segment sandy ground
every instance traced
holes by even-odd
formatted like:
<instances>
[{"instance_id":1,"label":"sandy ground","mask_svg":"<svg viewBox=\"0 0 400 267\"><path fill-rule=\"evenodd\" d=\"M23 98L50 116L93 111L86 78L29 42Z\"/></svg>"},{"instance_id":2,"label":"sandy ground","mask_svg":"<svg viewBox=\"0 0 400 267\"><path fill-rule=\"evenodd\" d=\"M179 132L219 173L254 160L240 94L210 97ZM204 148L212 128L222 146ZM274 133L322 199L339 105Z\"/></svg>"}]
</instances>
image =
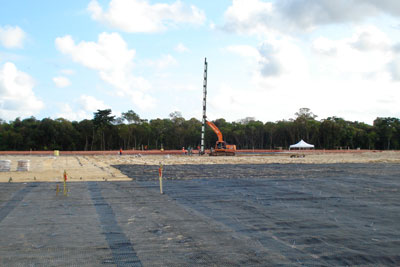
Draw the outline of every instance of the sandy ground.
<instances>
[{"instance_id":1,"label":"sandy ground","mask_svg":"<svg viewBox=\"0 0 400 267\"><path fill-rule=\"evenodd\" d=\"M186 164L260 164L279 163L283 164L292 163L314 164L351 163L400 163L400 151L385 151L381 152L330 153L314 152L309 152L305 153L305 157L290 157L293 155L304 155L297 152L251 155L240 155L233 157L188 156L180 155L114 155L60 156L56 157L52 156L45 156L1 155L0 160L11 160L11 172L0 172L0 182L29 182L40 181L61 182L63 179L63 172L66 171L68 175L68 181L125 181L132 180L111 165L129 164L146 165L157 165L161 162L163 165ZM21 171L17 171L17 165L19 160L30 160L30 170L26 172Z\"/></svg>"}]
</instances>

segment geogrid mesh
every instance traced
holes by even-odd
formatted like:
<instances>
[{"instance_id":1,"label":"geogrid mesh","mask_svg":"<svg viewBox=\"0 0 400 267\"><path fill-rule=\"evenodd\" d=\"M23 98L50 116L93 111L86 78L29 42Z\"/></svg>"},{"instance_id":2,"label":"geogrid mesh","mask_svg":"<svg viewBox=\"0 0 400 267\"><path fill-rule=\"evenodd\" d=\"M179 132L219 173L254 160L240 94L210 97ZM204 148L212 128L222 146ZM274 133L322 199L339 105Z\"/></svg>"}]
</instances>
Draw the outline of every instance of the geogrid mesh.
<instances>
[{"instance_id":1,"label":"geogrid mesh","mask_svg":"<svg viewBox=\"0 0 400 267\"><path fill-rule=\"evenodd\" d=\"M102 195L99 187L97 182L88 182L88 189L100 220L103 229L103 233L108 243L113 255L113 259L117 266L142 266L141 262L137 256L130 241L126 236L116 221L114 212L110 205L106 202Z\"/></svg>"},{"instance_id":2,"label":"geogrid mesh","mask_svg":"<svg viewBox=\"0 0 400 267\"><path fill-rule=\"evenodd\" d=\"M68 196L55 195L55 183L30 183L26 184L6 183L0 185L0 266L217 266L291 266L295 265L316 266L400 266L400 195L399 164L324 164L320 165L270 164L272 165L164 166L166 180L164 184L164 195L159 194L157 166L123 166L124 172L136 180L129 182L110 182L68 183Z\"/></svg>"}]
</instances>

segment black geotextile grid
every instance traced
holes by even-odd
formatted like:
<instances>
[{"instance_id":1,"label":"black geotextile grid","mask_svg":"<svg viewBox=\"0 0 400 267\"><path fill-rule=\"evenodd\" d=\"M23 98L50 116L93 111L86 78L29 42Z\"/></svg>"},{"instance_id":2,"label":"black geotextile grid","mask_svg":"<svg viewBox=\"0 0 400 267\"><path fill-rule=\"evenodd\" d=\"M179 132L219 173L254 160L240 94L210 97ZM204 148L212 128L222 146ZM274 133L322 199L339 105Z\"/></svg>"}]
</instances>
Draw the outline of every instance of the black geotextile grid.
<instances>
[{"instance_id":1,"label":"black geotextile grid","mask_svg":"<svg viewBox=\"0 0 400 267\"><path fill-rule=\"evenodd\" d=\"M273 163L275 164L204 164L194 165L190 164L178 165L163 165L163 179L170 180L205 178L299 178L317 178L322 177L326 178L330 177L334 178L344 176L349 177L353 176L358 177L362 176L369 177L375 177L380 175L384 169L385 175L394 176L399 176L398 164L384 164L382 163L374 164L281 164ZM159 165L132 165L124 164L122 165L112 165L123 173L137 181L154 180L158 179L158 171Z\"/></svg>"},{"instance_id":2,"label":"black geotextile grid","mask_svg":"<svg viewBox=\"0 0 400 267\"><path fill-rule=\"evenodd\" d=\"M5 266L9 267L14 266L61 266L59 267L68 266L98 266L98 259L102 258L109 248L101 247L41 247L25 249L16 253L15 248L2 249L0 259L0 266ZM115 262L113 258L103 259L100 264L103 266L116 266ZM135 266L133 265L124 265L127 266Z\"/></svg>"},{"instance_id":3,"label":"black geotextile grid","mask_svg":"<svg viewBox=\"0 0 400 267\"><path fill-rule=\"evenodd\" d=\"M7 201L4 205L0 207L0 223L5 218L6 218L9 213L22 201L26 194L28 194L32 189L33 188L37 186L37 184L29 184L23 188L15 193L14 194L12 198Z\"/></svg>"},{"instance_id":4,"label":"black geotextile grid","mask_svg":"<svg viewBox=\"0 0 400 267\"><path fill-rule=\"evenodd\" d=\"M130 266L140 263L145 266L259 266L278 265L333 266L400 266L400 193L400 164L322 164L312 165L290 164L261 165L206 165L164 166L166 180L164 184L164 195L159 195L157 166L124 166L124 172L134 179L142 178L131 182L106 182L68 183L70 190L68 197L61 195L55 196L55 183L0 184L0 214L8 214L0 223L0 265L5 266Z\"/></svg>"},{"instance_id":5,"label":"black geotextile grid","mask_svg":"<svg viewBox=\"0 0 400 267\"><path fill-rule=\"evenodd\" d=\"M112 252L114 262L118 266L142 266L140 261L136 254L130 241L126 236L121 228L118 224L116 220L115 215L111 206L106 202L101 193L101 191L97 182L88 182L88 189L90 193L92 200L98 214L102 229L103 229L103 233L107 241Z\"/></svg>"},{"instance_id":6,"label":"black geotextile grid","mask_svg":"<svg viewBox=\"0 0 400 267\"><path fill-rule=\"evenodd\" d=\"M293 263L309 265L390 265L395 266L400 263L399 248L400 195L399 164L274 164L256 165L178 165L164 166L166 180L164 184L164 193L182 205L226 226L245 237L256 240L266 248L288 259ZM156 166L122 165L120 169L142 186L157 191Z\"/></svg>"}]
</instances>

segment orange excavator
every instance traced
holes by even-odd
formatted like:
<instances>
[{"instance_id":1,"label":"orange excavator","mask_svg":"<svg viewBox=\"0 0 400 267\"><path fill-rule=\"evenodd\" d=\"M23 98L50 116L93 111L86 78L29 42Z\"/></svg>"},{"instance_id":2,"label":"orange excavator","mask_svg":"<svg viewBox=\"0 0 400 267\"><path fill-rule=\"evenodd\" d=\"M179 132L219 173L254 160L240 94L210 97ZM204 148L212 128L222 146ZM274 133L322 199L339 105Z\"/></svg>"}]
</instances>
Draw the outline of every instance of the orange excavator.
<instances>
[{"instance_id":1,"label":"orange excavator","mask_svg":"<svg viewBox=\"0 0 400 267\"><path fill-rule=\"evenodd\" d=\"M215 148L211 148L210 156L235 156L236 150L236 145L232 145L228 144L224 141L223 142L223 137L221 132L215 124L207 120L206 121L206 122L212 129L216 134L218 138L218 140L216 143Z\"/></svg>"}]
</instances>

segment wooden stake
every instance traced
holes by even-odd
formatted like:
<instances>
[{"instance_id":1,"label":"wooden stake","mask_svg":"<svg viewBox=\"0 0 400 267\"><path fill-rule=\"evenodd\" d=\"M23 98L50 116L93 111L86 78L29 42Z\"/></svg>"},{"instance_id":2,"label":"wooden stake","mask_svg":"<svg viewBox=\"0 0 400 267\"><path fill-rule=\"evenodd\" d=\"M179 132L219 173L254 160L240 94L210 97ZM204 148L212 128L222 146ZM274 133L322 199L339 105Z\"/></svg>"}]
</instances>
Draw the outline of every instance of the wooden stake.
<instances>
[{"instance_id":1,"label":"wooden stake","mask_svg":"<svg viewBox=\"0 0 400 267\"><path fill-rule=\"evenodd\" d=\"M160 194L163 194L163 189L162 178L162 174L163 166L161 162L160 163L159 172L159 176L160 190Z\"/></svg>"},{"instance_id":2,"label":"wooden stake","mask_svg":"<svg viewBox=\"0 0 400 267\"><path fill-rule=\"evenodd\" d=\"M63 192L64 196L67 196L68 191L66 183L66 181L64 181Z\"/></svg>"},{"instance_id":3,"label":"wooden stake","mask_svg":"<svg viewBox=\"0 0 400 267\"><path fill-rule=\"evenodd\" d=\"M68 191L66 183L67 179L67 174L65 169L64 171L64 175L63 173L64 178L64 182L63 191L64 196L67 196Z\"/></svg>"}]
</instances>

